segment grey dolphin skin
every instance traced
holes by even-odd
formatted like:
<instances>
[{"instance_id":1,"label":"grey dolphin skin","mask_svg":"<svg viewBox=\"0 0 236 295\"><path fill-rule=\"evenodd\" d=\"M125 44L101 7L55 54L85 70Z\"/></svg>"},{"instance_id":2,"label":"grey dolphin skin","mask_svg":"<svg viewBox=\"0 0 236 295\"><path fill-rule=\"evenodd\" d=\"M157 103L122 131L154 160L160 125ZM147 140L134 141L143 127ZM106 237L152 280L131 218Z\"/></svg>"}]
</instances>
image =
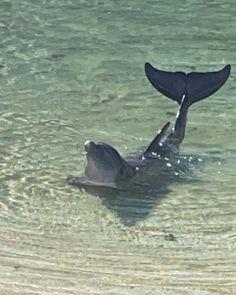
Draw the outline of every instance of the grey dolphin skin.
<instances>
[{"instance_id":1,"label":"grey dolphin skin","mask_svg":"<svg viewBox=\"0 0 236 295\"><path fill-rule=\"evenodd\" d=\"M169 147L173 146L178 148L179 144L184 140L188 108L194 103L208 97L214 93L220 88L222 87L227 80L230 74L231 66L227 64L221 71L201 73L203 72L192 72L187 74L183 72L168 72L155 69L151 64L147 63L145 65L145 72L148 79L155 88L164 95L173 100L178 102L180 106L176 118L175 124L170 133L166 138L165 142Z\"/></svg>"},{"instance_id":2,"label":"grey dolphin skin","mask_svg":"<svg viewBox=\"0 0 236 295\"><path fill-rule=\"evenodd\" d=\"M126 182L137 174L141 173L144 168L154 161L160 159L160 154L172 153L176 152L184 138L187 118L187 113L190 106L194 103L211 95L224 85L228 78L230 73L230 65L225 66L222 70L213 72L192 72L187 74L183 72L169 72L156 69L148 63L145 64L145 72L148 79L155 88L161 93L179 104L179 108L176 116L176 120L173 128L169 122L161 129L153 140L145 149L139 150L135 156L123 158L116 149L109 145L104 143L95 143L92 141L87 141L85 144L87 163L85 170L85 178L70 177L67 182L72 185L79 186L80 180L82 186L85 185L111 186L118 187L122 182Z\"/></svg>"}]
</instances>

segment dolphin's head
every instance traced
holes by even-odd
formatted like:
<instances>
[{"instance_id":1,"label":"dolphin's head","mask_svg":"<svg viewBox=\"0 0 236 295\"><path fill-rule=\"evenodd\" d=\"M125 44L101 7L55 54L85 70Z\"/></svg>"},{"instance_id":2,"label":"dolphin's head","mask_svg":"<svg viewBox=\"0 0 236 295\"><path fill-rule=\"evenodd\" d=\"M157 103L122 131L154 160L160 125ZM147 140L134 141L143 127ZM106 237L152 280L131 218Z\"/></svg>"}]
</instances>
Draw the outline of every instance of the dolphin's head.
<instances>
[{"instance_id":1,"label":"dolphin's head","mask_svg":"<svg viewBox=\"0 0 236 295\"><path fill-rule=\"evenodd\" d=\"M130 164L124 159L121 156L113 147L107 144L99 142L95 143L91 141L87 141L85 144L85 149L86 153L87 163L85 170L85 175L88 180L100 184L109 184L117 182L124 179L129 178L135 175L136 171L136 167Z\"/></svg>"}]
</instances>

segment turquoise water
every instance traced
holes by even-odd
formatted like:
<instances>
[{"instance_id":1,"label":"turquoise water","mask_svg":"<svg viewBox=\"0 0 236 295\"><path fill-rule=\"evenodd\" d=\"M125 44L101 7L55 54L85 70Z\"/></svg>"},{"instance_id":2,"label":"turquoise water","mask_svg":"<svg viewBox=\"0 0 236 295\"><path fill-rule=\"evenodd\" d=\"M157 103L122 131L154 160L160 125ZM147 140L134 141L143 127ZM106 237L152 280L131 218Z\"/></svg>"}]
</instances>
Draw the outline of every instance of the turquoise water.
<instances>
[{"instance_id":1,"label":"turquoise water","mask_svg":"<svg viewBox=\"0 0 236 295\"><path fill-rule=\"evenodd\" d=\"M0 112L0 287L2 294L16 292L22 294L186 294L234 294L236 287L236 186L235 182L236 170L236 115L235 82L236 9L234 1L104 1L20 0L16 1L2 1L0 9L0 35L1 39L0 73L1 77ZM180 181L171 182L158 200L147 191L143 196L129 196L112 200L110 206L99 196L80 191L66 184L66 177L71 174L79 176L83 173L85 156L83 145L86 140L103 141L113 145L125 155L150 142L158 129L169 120L174 121L177 105L157 93L147 80L143 68L146 61L163 70L206 71L220 70L227 63L232 64L232 73L229 80L223 88L211 97L193 106L190 110L186 138L181 147L181 153L205 160L192 168L191 176L183 175Z\"/></svg>"}]
</instances>

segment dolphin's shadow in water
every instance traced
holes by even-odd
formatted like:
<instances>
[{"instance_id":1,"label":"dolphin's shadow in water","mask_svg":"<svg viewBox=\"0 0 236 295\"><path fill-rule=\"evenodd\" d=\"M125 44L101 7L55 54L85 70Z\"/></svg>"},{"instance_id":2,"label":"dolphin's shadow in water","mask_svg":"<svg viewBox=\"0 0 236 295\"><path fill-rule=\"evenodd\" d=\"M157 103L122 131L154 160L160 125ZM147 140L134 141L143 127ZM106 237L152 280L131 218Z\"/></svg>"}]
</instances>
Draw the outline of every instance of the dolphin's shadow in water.
<instances>
[{"instance_id":1,"label":"dolphin's shadow in water","mask_svg":"<svg viewBox=\"0 0 236 295\"><path fill-rule=\"evenodd\" d=\"M85 179L71 176L67 180L70 185L78 187L81 191L85 191L90 194L98 197L102 199L102 203L113 212L114 212L122 223L127 226L133 226L139 221L143 220L149 216L150 214L171 191L170 186L176 183L191 183L202 182L193 176L193 167L195 168L200 164L204 164L205 160L199 158L195 156L176 155L171 157L171 161L167 158L159 159L141 173L127 182L121 183L115 187L109 187L97 185L92 185L85 181Z\"/></svg>"}]
</instances>

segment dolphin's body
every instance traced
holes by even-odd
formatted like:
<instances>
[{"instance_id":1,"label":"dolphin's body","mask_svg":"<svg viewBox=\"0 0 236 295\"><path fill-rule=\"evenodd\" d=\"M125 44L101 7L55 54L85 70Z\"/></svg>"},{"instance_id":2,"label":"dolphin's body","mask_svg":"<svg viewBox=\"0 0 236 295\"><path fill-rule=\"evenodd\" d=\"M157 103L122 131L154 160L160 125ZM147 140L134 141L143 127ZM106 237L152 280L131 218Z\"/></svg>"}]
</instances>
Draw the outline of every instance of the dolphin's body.
<instances>
[{"instance_id":1,"label":"dolphin's body","mask_svg":"<svg viewBox=\"0 0 236 295\"><path fill-rule=\"evenodd\" d=\"M167 72L156 69L147 62L145 65L145 71L148 79L155 88L160 92L171 99L177 101L179 105L179 109L176 116L175 124L172 128L169 122L161 129L151 143L145 148L138 152L135 156L123 158L115 148L107 144L99 142L87 141L85 144L87 163L85 170L85 175L83 178L71 177L68 180L69 184L81 187L92 186L103 186L122 187L122 183L126 182L140 172L151 163L160 159L160 155L172 153L177 151L180 144L184 139L187 117L187 113L189 108L192 104L209 96L221 88L228 78L230 73L230 65L225 66L221 71L203 73L197 72L192 72L187 74L183 72Z\"/></svg>"}]
</instances>

